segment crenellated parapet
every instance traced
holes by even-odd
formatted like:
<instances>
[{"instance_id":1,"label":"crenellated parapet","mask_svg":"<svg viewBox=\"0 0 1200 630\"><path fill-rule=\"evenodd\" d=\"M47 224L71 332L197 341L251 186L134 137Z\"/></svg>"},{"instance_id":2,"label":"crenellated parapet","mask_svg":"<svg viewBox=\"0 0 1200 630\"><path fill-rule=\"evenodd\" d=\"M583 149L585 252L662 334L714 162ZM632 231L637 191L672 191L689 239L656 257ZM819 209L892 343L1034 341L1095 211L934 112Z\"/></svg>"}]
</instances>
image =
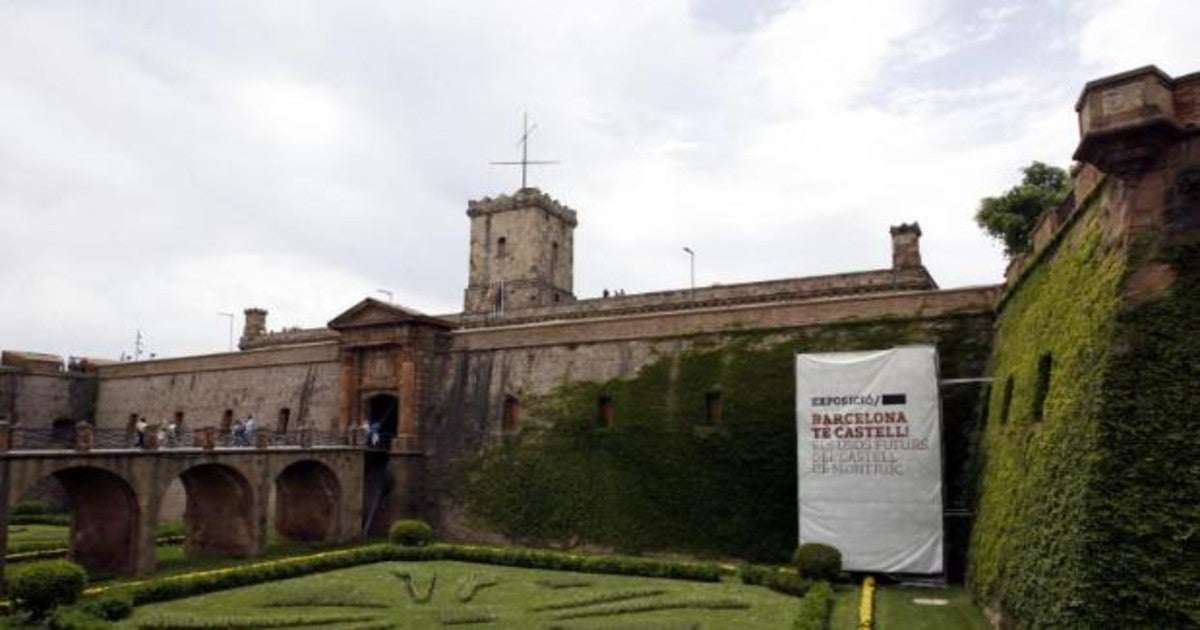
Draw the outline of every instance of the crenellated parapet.
<instances>
[{"instance_id":1,"label":"crenellated parapet","mask_svg":"<svg viewBox=\"0 0 1200 630\"><path fill-rule=\"evenodd\" d=\"M519 190L512 194L503 194L496 197L484 197L478 200L472 200L468 202L468 216L474 218L487 214L529 208L538 208L563 220L572 228L577 226L576 212L547 194L536 188L528 187Z\"/></svg>"}]
</instances>

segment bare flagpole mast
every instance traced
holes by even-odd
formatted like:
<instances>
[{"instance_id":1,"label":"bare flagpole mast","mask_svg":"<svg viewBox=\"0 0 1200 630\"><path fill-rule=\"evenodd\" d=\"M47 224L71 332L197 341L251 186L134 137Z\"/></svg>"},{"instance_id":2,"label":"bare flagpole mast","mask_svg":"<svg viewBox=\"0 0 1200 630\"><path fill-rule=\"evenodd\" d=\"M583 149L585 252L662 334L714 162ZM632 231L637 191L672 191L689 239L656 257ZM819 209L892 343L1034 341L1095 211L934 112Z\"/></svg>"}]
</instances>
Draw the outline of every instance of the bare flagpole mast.
<instances>
[{"instance_id":1,"label":"bare flagpole mast","mask_svg":"<svg viewBox=\"0 0 1200 630\"><path fill-rule=\"evenodd\" d=\"M518 161L494 161L490 164L497 165L519 165L521 168L521 189L528 188L527 175L527 170L529 165L548 165L559 164L560 162L556 160L532 160L528 159L528 149L529 139L533 131L537 129L537 125L530 126L528 114L526 111L523 115L523 132L518 142L521 149L521 159Z\"/></svg>"}]
</instances>

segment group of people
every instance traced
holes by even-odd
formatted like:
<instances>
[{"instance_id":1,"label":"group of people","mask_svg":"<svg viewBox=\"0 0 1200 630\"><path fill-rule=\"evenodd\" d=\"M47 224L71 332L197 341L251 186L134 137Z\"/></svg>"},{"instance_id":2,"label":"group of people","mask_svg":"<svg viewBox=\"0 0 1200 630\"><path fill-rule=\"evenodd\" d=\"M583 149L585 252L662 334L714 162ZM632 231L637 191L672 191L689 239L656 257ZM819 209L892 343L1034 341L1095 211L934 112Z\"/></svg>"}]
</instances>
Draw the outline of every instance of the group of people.
<instances>
[{"instance_id":1,"label":"group of people","mask_svg":"<svg viewBox=\"0 0 1200 630\"><path fill-rule=\"evenodd\" d=\"M256 422L253 414L249 414L245 420L235 420L230 430L233 446L251 446L254 442L254 436L257 429ZM179 446L179 428L173 420L172 422L160 424L154 433L159 448L170 448ZM145 417L139 417L134 425L132 435L132 444L134 448L147 448L147 439L150 435L151 428Z\"/></svg>"},{"instance_id":2,"label":"group of people","mask_svg":"<svg viewBox=\"0 0 1200 630\"><path fill-rule=\"evenodd\" d=\"M383 445L383 440L381 432L381 424L377 421L368 422L365 418L358 429L362 433L364 444L370 447L377 448Z\"/></svg>"},{"instance_id":3,"label":"group of people","mask_svg":"<svg viewBox=\"0 0 1200 630\"><path fill-rule=\"evenodd\" d=\"M178 427L174 421L158 425L156 432L157 444L161 447L173 447L177 445L178 441ZM147 445L147 437L151 427L144 417L139 417L135 424L132 439L134 448L145 448Z\"/></svg>"},{"instance_id":4,"label":"group of people","mask_svg":"<svg viewBox=\"0 0 1200 630\"><path fill-rule=\"evenodd\" d=\"M249 414L245 420L237 420L233 423L231 435L235 446L250 446L254 441L254 433L257 427L253 414Z\"/></svg>"}]
</instances>

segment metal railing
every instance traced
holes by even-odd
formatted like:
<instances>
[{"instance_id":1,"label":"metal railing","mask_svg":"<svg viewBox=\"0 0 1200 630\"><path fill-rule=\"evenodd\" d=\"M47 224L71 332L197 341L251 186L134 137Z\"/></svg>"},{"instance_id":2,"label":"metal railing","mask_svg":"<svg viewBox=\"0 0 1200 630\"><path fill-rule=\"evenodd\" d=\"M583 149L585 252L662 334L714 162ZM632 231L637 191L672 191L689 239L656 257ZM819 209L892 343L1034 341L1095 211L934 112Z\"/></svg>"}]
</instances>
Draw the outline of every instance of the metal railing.
<instances>
[{"instance_id":1,"label":"metal railing","mask_svg":"<svg viewBox=\"0 0 1200 630\"><path fill-rule=\"evenodd\" d=\"M179 449L238 449L366 447L344 434L303 429L289 433L276 433L268 430L236 435L230 432L222 432L213 427L173 433L150 430L139 436L135 432L122 429L96 428L82 422L69 430L58 428L36 428L14 427L0 421L0 452L13 451L66 451L85 452L94 450L149 451L167 451Z\"/></svg>"}]
</instances>

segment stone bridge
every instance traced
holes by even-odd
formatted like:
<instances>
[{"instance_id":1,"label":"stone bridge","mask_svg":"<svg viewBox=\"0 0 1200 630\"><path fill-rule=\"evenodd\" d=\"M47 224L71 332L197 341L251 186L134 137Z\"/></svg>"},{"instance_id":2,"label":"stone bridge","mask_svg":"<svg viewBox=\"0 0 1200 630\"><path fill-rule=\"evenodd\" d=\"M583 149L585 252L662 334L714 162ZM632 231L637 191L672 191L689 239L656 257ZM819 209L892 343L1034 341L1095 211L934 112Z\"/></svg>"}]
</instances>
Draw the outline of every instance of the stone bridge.
<instances>
[{"instance_id":1,"label":"stone bridge","mask_svg":"<svg viewBox=\"0 0 1200 630\"><path fill-rule=\"evenodd\" d=\"M364 506L378 505L379 499L365 486L364 464L374 459L411 458L412 453L370 449L353 444L313 445L311 438L293 445L271 445L260 439L255 445L224 447L210 440L203 445L168 448L89 448L89 438L78 440L74 448L20 448L7 434L0 437L0 549L7 548L7 527L11 508L37 484L51 477L61 484L73 509L68 556L91 571L127 575L145 575L154 572L157 528L164 496L173 482L179 479L186 495L184 521L186 533L185 550L188 555L258 555L266 546L269 527L288 540L308 542L339 542L359 538L364 530Z\"/></svg>"}]
</instances>

